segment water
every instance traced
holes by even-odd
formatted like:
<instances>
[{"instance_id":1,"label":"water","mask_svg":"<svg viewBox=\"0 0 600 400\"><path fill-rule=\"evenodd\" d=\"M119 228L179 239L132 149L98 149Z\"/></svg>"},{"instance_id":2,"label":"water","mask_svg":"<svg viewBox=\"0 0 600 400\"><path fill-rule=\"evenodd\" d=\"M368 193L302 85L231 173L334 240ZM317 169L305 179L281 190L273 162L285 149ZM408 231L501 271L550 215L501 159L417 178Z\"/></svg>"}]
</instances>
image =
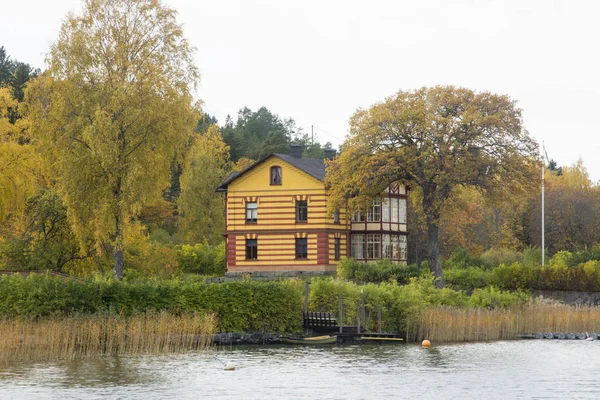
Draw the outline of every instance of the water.
<instances>
[{"instance_id":1,"label":"water","mask_svg":"<svg viewBox=\"0 0 600 400\"><path fill-rule=\"evenodd\" d=\"M219 348L208 353L162 356L90 358L66 362L18 363L0 366L0 399L198 399L402 399L595 399L600 398L600 381L596 374L600 361L600 342L544 340L440 345L425 350L414 344L325 347L263 347ZM227 372L215 357L223 361L234 361L238 366L237 371Z\"/></svg>"}]
</instances>

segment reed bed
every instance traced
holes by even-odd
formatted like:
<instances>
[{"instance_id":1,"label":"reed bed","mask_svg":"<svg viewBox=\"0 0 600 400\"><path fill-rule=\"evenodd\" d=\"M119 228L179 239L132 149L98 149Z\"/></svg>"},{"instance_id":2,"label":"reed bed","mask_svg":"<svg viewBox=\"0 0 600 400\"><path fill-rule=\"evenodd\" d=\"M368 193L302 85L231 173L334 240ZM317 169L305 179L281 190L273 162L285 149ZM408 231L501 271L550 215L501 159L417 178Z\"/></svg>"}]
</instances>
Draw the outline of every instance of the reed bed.
<instances>
[{"instance_id":1,"label":"reed bed","mask_svg":"<svg viewBox=\"0 0 600 400\"><path fill-rule=\"evenodd\" d=\"M573 306L555 303L537 303L533 302L522 306L505 309L460 308L443 306L429 308L424 311L418 321L414 339L418 341L425 339L441 342L456 342L518 339L524 334L551 332L555 333L582 332L595 332L600 333L600 306Z\"/></svg>"},{"instance_id":2,"label":"reed bed","mask_svg":"<svg viewBox=\"0 0 600 400\"><path fill-rule=\"evenodd\" d=\"M115 315L102 315L55 318L48 318L37 320L3 319L0 324L0 361L21 360L42 360L71 359L87 356L112 355L127 355L177 353L193 350L203 350L210 346L216 327L216 319L214 315L191 314L177 315L163 312L126 317Z\"/></svg>"}]
</instances>

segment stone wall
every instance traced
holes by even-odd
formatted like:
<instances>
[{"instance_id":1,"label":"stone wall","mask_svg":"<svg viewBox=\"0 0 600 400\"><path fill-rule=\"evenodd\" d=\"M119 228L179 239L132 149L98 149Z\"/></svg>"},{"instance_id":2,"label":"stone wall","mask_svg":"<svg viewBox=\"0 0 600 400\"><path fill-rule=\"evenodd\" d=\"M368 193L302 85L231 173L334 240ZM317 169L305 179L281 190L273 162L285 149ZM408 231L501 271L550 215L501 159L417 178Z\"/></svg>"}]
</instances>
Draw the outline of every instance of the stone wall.
<instances>
[{"instance_id":1,"label":"stone wall","mask_svg":"<svg viewBox=\"0 0 600 400\"><path fill-rule=\"evenodd\" d=\"M600 292L587 292L565 291L545 291L535 290L531 293L537 298L543 298L555 300L568 304L591 305L600 305Z\"/></svg>"}]
</instances>

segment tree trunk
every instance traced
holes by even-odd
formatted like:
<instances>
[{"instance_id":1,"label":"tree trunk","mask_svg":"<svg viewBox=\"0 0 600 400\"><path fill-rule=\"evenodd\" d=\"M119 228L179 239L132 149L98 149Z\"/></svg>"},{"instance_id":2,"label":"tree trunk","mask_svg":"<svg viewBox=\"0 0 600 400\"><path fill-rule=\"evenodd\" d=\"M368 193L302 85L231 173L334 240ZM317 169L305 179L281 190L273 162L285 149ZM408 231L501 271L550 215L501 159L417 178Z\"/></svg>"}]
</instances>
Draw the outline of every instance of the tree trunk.
<instances>
[{"instance_id":1,"label":"tree trunk","mask_svg":"<svg viewBox=\"0 0 600 400\"><path fill-rule=\"evenodd\" d=\"M123 256L123 233L121 223L120 216L115 216L115 228L114 251L114 268L113 266L114 276L119 280L123 278L124 259Z\"/></svg>"},{"instance_id":2,"label":"tree trunk","mask_svg":"<svg viewBox=\"0 0 600 400\"><path fill-rule=\"evenodd\" d=\"M439 226L437 222L428 221L427 225L428 233L427 231L428 241L428 261L430 269L435 279L435 286L438 288L444 288L445 284L443 274L440 256L439 237Z\"/></svg>"}]
</instances>

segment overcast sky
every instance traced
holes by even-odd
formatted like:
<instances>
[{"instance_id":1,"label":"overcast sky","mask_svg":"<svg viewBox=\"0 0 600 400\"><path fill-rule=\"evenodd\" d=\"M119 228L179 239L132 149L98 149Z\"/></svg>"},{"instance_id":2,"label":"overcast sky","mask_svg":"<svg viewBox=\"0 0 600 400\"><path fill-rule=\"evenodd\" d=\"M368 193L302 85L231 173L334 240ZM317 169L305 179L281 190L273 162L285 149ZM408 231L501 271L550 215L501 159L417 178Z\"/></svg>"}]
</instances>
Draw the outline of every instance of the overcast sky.
<instances>
[{"instance_id":1,"label":"overcast sky","mask_svg":"<svg viewBox=\"0 0 600 400\"><path fill-rule=\"evenodd\" d=\"M263 105L282 117L292 117L308 133L313 125L319 141L340 145L348 130L348 120L355 110L383 100L397 91L435 85L455 85L509 95L523 110L525 126L539 142L544 141L548 155L562 165L570 165L581 157L593 180L600 181L600 68L599 53L600 31L600 2L592 0L433 0L369 1L201 0L164 0L178 11L186 36L198 50L196 58L203 80L196 96L205 102L205 110L223 123L227 114L234 116L243 105L255 110ZM0 20L0 42L12 58L43 68L49 45L56 40L60 25L67 12L81 10L80 0L26 0L22 2L3 2Z\"/></svg>"}]
</instances>

